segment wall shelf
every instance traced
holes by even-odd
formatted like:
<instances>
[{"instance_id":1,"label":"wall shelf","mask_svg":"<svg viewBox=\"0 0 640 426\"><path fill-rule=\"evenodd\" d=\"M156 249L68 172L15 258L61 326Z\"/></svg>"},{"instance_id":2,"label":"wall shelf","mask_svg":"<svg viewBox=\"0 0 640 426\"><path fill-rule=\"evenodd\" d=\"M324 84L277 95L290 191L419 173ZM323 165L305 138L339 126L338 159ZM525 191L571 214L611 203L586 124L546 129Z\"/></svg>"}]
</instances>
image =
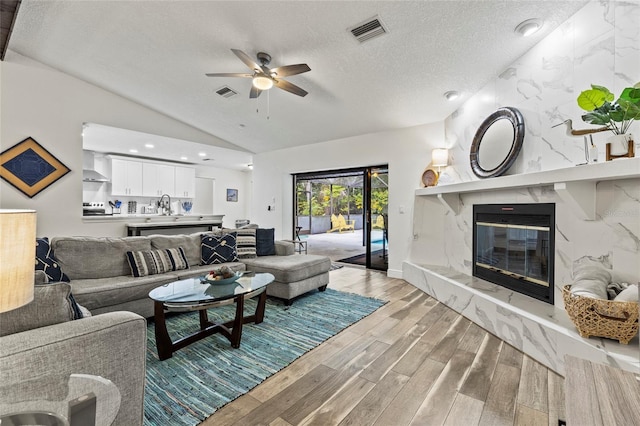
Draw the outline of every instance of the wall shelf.
<instances>
[{"instance_id":1,"label":"wall shelf","mask_svg":"<svg viewBox=\"0 0 640 426\"><path fill-rule=\"evenodd\" d=\"M414 192L416 196L436 196L441 203L450 211L455 214L459 214L462 204L460 198L460 194L544 186L552 186L559 197L573 207L577 214L584 220L595 220L596 196L596 185L598 181L640 178L640 158L626 158L607 162L583 165L570 168L558 169L532 173L504 176L486 179L418 189Z\"/></svg>"}]
</instances>

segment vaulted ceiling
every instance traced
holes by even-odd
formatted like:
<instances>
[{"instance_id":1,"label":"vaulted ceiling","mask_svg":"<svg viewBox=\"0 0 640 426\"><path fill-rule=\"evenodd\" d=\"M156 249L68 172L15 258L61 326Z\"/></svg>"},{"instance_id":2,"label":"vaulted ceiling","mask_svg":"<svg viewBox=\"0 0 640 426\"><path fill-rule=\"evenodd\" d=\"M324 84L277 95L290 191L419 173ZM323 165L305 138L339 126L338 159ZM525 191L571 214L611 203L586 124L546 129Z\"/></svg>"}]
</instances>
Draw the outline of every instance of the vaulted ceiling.
<instances>
[{"instance_id":1,"label":"vaulted ceiling","mask_svg":"<svg viewBox=\"0 0 640 426\"><path fill-rule=\"evenodd\" d=\"M155 1L79 1L23 0L8 44L9 49L152 108L252 152L262 152L443 120L471 95L584 5L585 1ZM232 47L243 51L253 58L260 50L272 55L271 67L306 62L312 71L286 78L310 93L305 98L274 88L255 99L249 99L251 79L206 77L204 73L251 72L231 51ZM388 33L363 43L356 40L349 30L377 15ZM543 30L526 39L513 32L517 24L532 17L544 20ZM449 103L442 95L452 89L462 93L461 99ZM228 99L215 92L226 85L239 94Z\"/></svg>"}]
</instances>

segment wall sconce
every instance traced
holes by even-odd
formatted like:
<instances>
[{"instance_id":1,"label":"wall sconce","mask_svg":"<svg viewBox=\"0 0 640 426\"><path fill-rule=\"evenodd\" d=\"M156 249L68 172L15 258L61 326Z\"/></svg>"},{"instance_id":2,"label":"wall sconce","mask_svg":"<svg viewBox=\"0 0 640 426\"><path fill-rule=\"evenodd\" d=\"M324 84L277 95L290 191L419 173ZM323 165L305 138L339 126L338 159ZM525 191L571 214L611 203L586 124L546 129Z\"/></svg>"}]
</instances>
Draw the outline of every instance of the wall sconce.
<instances>
[{"instance_id":1,"label":"wall sconce","mask_svg":"<svg viewBox=\"0 0 640 426\"><path fill-rule=\"evenodd\" d=\"M0 257L2 264L0 271L0 312L7 312L27 304L34 299L34 274L36 234L36 212L32 210L18 210L0 209Z\"/></svg>"},{"instance_id":2,"label":"wall sconce","mask_svg":"<svg viewBox=\"0 0 640 426\"><path fill-rule=\"evenodd\" d=\"M424 171L421 179L424 187L435 186L437 185L442 167L446 167L448 164L448 149L442 148L432 149L432 158L431 165Z\"/></svg>"},{"instance_id":3,"label":"wall sconce","mask_svg":"<svg viewBox=\"0 0 640 426\"><path fill-rule=\"evenodd\" d=\"M432 166L438 167L438 172L440 172L442 167L446 167L448 164L448 155L449 157L448 149L444 148L438 148L432 150Z\"/></svg>"}]
</instances>

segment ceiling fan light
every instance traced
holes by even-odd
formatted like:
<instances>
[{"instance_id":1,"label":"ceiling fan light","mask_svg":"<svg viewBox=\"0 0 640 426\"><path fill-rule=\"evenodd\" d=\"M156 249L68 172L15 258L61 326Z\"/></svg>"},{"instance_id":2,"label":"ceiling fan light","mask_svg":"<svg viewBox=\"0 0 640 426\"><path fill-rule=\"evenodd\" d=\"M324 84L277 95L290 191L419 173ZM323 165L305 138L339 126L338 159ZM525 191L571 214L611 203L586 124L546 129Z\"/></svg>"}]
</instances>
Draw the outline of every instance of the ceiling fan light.
<instances>
[{"instance_id":1,"label":"ceiling fan light","mask_svg":"<svg viewBox=\"0 0 640 426\"><path fill-rule=\"evenodd\" d=\"M255 78L254 76L252 83L254 87L260 90L265 91L263 90L268 90L273 87L273 80L265 76L256 76Z\"/></svg>"}]
</instances>

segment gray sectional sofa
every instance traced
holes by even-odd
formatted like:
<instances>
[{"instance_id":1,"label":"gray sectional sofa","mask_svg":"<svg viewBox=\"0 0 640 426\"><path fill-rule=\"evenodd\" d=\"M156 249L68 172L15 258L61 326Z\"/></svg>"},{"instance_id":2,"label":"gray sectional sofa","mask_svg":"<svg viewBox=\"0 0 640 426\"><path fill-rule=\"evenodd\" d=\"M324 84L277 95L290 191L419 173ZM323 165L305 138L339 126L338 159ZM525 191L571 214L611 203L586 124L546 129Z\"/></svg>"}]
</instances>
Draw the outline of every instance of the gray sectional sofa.
<instances>
[{"instance_id":1,"label":"gray sectional sofa","mask_svg":"<svg viewBox=\"0 0 640 426\"><path fill-rule=\"evenodd\" d=\"M237 262L201 266L201 232L187 235L155 235L136 237L55 237L51 239L51 247L61 269L69 278L75 300L90 311L93 315L121 310L134 312L146 317L153 317L153 303L147 296L153 288L178 280L204 275L212 269L226 265L237 271L271 272L276 280L267 289L267 294L284 299L288 304L294 298L311 290L325 288L329 282L330 259L324 256L295 254L293 243L275 240L276 255L243 259ZM140 277L133 277L126 256L126 252L173 248L183 247L189 265L187 269Z\"/></svg>"},{"instance_id":2,"label":"gray sectional sofa","mask_svg":"<svg viewBox=\"0 0 640 426\"><path fill-rule=\"evenodd\" d=\"M187 235L160 235L121 238L71 237L52 238L50 244L59 267L70 279L70 283L59 282L36 285L34 301L18 309L0 314L0 415L44 410L65 415L71 389L77 388L78 373L81 384L89 376L94 380L108 379L118 388L119 398L99 396L98 415L104 410L116 416L112 425L142 425L143 419L146 343L146 317L153 316L153 303L147 294L155 287L177 280L202 275L220 265L200 265L201 233ZM293 243L275 241L276 255L255 257L227 264L231 269L273 273L275 280L267 289L267 293L291 301L294 297L314 289L325 289L329 281L330 260L322 256L294 254ZM156 275L133 277L126 256L126 251L138 251L182 247L190 268ZM91 312L91 316L75 321L71 293L77 302ZM35 271L36 284L46 282L45 272Z\"/></svg>"}]
</instances>

